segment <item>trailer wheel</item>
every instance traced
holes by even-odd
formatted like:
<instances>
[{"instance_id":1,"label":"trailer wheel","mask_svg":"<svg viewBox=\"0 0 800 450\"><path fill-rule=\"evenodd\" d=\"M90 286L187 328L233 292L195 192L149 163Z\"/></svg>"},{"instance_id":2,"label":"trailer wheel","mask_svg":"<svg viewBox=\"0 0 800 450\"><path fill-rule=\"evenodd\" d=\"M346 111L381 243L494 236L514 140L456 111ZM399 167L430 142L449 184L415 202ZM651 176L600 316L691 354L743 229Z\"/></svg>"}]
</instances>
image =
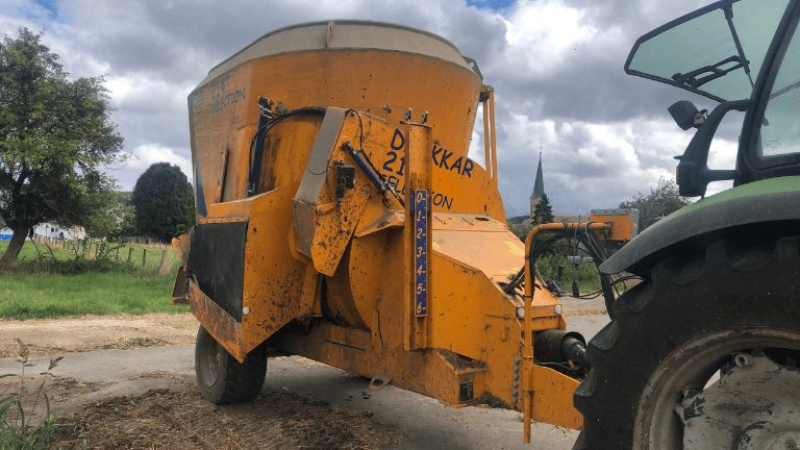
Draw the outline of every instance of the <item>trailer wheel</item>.
<instances>
[{"instance_id":1,"label":"trailer wheel","mask_svg":"<svg viewBox=\"0 0 800 450\"><path fill-rule=\"evenodd\" d=\"M587 353L594 366L575 392L574 405L584 416L584 428L574 446L575 450L599 449L678 450L744 448L760 449L795 448L800 439L800 245L800 236L776 238L720 240L702 248L683 248L654 267L649 277L614 303L615 318L589 344Z\"/></svg>"},{"instance_id":2,"label":"trailer wheel","mask_svg":"<svg viewBox=\"0 0 800 450\"><path fill-rule=\"evenodd\" d=\"M249 401L260 392L265 380L267 361L266 351L261 347L257 348L248 354L242 365L224 349L204 327L200 326L198 332L195 350L195 366L197 383L204 399L216 404L225 404Z\"/></svg>"}]
</instances>

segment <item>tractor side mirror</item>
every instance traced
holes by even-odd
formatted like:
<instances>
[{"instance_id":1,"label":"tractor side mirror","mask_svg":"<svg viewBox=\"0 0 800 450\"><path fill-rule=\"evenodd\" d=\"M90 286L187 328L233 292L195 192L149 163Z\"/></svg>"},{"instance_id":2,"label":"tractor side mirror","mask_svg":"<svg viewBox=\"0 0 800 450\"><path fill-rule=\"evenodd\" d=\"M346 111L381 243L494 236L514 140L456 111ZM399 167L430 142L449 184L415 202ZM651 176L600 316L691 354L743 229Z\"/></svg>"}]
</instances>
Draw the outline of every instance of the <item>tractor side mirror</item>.
<instances>
[{"instance_id":1,"label":"tractor side mirror","mask_svg":"<svg viewBox=\"0 0 800 450\"><path fill-rule=\"evenodd\" d=\"M699 128L682 156L676 157L680 162L677 167L676 178L680 195L690 197L703 196L709 182L736 178L737 170L710 170L707 165L708 155L713 138L724 116L731 110L745 111L750 104L750 99L720 103L707 117Z\"/></svg>"},{"instance_id":2,"label":"tractor side mirror","mask_svg":"<svg viewBox=\"0 0 800 450\"><path fill-rule=\"evenodd\" d=\"M699 128L706 119L707 110L699 110L692 102L683 100L684 101L677 101L668 108L668 111L678 126L684 131L690 128Z\"/></svg>"}]
</instances>

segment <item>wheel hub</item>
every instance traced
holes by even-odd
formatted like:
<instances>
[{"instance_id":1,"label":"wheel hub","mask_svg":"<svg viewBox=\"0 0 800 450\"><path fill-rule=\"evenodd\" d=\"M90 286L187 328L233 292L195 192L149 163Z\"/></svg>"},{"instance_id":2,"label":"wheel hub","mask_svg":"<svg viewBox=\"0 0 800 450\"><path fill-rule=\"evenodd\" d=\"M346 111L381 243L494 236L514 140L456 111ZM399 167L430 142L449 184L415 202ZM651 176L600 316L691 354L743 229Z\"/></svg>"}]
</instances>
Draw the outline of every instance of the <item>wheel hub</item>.
<instances>
[{"instance_id":1,"label":"wheel hub","mask_svg":"<svg viewBox=\"0 0 800 450\"><path fill-rule=\"evenodd\" d=\"M676 411L684 425L683 436L683 450L800 450L800 370L779 365L759 351L749 353L738 353L733 359L735 365L721 376L719 380L700 392L687 388L684 398L677 406Z\"/></svg>"}]
</instances>

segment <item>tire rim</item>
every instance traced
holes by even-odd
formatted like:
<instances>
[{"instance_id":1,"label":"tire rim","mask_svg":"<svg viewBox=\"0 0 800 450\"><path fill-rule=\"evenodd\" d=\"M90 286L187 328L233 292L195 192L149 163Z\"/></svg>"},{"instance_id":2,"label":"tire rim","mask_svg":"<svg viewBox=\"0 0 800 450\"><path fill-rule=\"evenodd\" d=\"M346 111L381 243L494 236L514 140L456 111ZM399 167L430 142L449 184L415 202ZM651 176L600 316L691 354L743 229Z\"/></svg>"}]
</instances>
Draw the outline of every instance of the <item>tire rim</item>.
<instances>
[{"instance_id":1,"label":"tire rim","mask_svg":"<svg viewBox=\"0 0 800 450\"><path fill-rule=\"evenodd\" d=\"M201 368L200 377L203 384L208 387L213 386L217 381L219 377L223 362L222 359L223 353L216 342L209 335L209 340L204 345L204 350L203 352L206 356L200 363Z\"/></svg>"},{"instance_id":2,"label":"tire rim","mask_svg":"<svg viewBox=\"0 0 800 450\"><path fill-rule=\"evenodd\" d=\"M637 450L683 450L684 424L676 410L687 396L701 395L717 383L712 378L739 353L746 354L756 349L773 349L800 350L800 332L765 328L736 328L707 334L683 344L672 352L651 375L641 397L633 432L633 448ZM800 434L800 425L793 425L793 429L781 430L781 436L776 437L775 443L764 446L732 446L724 438L713 442L703 442L700 448L727 449L747 448L757 450L796 448L792 444ZM763 411L764 419L771 419L772 411ZM751 389L757 390L762 385L752 385ZM800 370L796 375L800 381ZM794 405L793 410L797 410L798 405Z\"/></svg>"}]
</instances>

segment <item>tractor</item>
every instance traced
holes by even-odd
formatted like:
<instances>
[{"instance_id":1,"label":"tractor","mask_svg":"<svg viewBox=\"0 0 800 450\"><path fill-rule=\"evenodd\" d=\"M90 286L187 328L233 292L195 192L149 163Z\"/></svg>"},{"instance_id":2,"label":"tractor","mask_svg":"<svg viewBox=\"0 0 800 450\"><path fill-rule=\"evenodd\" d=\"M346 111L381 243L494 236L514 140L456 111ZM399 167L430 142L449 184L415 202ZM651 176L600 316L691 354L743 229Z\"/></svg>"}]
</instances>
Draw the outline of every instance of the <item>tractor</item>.
<instances>
[{"instance_id":1,"label":"tractor","mask_svg":"<svg viewBox=\"0 0 800 450\"><path fill-rule=\"evenodd\" d=\"M574 403L584 416L584 428L574 449L696 450L721 449L800 449L800 184L800 31L800 2L793 0L725 0L705 7L647 33L636 42L624 67L629 74L662 82L719 102L710 113L683 99L668 108L681 130L697 130L678 162L676 179L681 195L701 198L647 229L600 265L605 274L624 272L640 276L643 281L615 300L610 310L613 320L588 343L587 356L594 366L575 393ZM734 167L709 168L708 157L714 136L726 132L721 119L733 111L744 113ZM733 188L705 198L709 182L732 180Z\"/></svg>"}]
</instances>

